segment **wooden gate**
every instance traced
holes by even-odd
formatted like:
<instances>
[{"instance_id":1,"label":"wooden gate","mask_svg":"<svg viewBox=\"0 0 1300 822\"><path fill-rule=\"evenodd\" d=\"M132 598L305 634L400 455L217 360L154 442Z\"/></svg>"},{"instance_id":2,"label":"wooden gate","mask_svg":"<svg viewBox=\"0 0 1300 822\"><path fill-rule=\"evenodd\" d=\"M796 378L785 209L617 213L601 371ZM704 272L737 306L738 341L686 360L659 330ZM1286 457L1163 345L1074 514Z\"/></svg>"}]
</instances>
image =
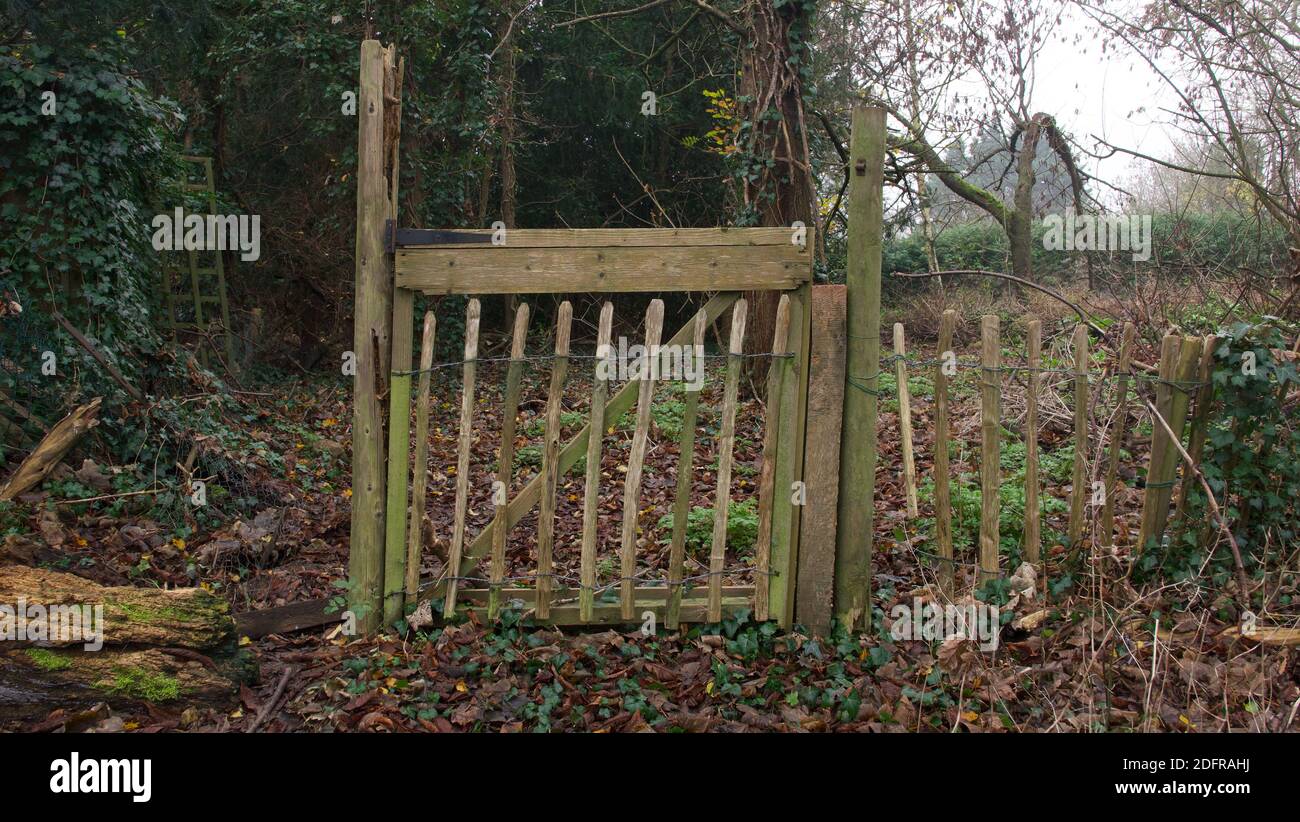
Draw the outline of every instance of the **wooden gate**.
<instances>
[{"instance_id":1,"label":"wooden gate","mask_svg":"<svg viewBox=\"0 0 1300 822\"><path fill-rule=\"evenodd\" d=\"M721 423L712 543L707 574L687 575L684 554L698 390L686 391L668 573L664 579L641 579L636 573L642 470L649 429L654 379L632 379L608 397L607 352L614 306L605 303L594 365L594 394L587 424L565 444L560 442L560 402L570 365L570 303L562 302L558 312L540 472L512 498L508 497L528 314L521 305L508 372L494 520L471 540L466 533L468 466L476 376L478 301L471 300L467 316L454 522L446 573L422 595L442 598L444 616L476 607L494 619L502 602L520 601L540 618L562 625L641 621L648 610L671 628L683 622L715 622L738 607L789 624L793 614L791 592L799 523L787 489L800 478L806 365L811 250L804 232L780 229L517 230L499 233L492 245L493 231L395 231L395 288L432 294L538 294L656 292L716 292L690 323L666 340L662 338L663 303L654 299L646 315L645 349L668 346L688 357L702 351L706 326L730 310L731 331ZM769 402L759 490L759 534L752 568L724 567L735 419L747 305L739 290L785 292L779 306L769 380ZM386 600L410 600L421 593L416 575L420 554L428 413L416 415L413 518L408 516L408 429L412 376L421 376L418 408L427 408L434 330L428 319L420 370L393 368L391 392L385 580ZM636 422L624 485L619 577L612 586L596 587L596 504L599 496L601 435L635 407ZM580 578L561 585L553 563L555 503L559 479L583 457L587 458ZM538 562L531 585L512 585L503 574L506 532L533 508L538 508ZM723 575L752 574L751 584L723 586ZM474 575L475 564L490 556L490 576ZM613 588L618 602L597 598L596 593Z\"/></svg>"},{"instance_id":2,"label":"wooden gate","mask_svg":"<svg viewBox=\"0 0 1300 822\"><path fill-rule=\"evenodd\" d=\"M357 268L354 349L355 372L350 603L362 631L398 619L417 598L442 598L445 615L476 608L493 617L504 602L521 601L539 617L560 624L639 623L647 610L668 624L719 620L732 609L751 608L758 617L792 625L801 511L791 490L802 480L810 331L813 233L801 227L759 228L536 230L420 230L396 228L402 70L393 49L363 42L359 102ZM712 547L702 584L691 586L683 571L683 535L689 503L692 447L682 447L668 575L657 581L635 576L640 471L648 433L653 380L636 379L594 404L589 421L568 442L560 443L559 402L570 359L568 302L559 308L541 472L512 497L496 493L493 521L472 539L466 532L468 446L477 358L477 300L470 301L464 362L455 518L448 567L434 584L421 585L419 575L427 426L428 378L421 378L414 467L410 460L411 378L428 375L434 330L427 320L421 369L412 369L415 293L443 295L699 292L711 295L693 322L663 342L667 345L702 344L706 325L732 311ZM723 586L726 526L731 456L746 307L740 292L781 291L769 382L759 499L759 532L751 584ZM595 510L601 437L591 438L634 407L638 416L626 478L617 603L595 598ZM580 581L562 585L552 570L556 481L585 455L588 465ZM514 585L502 573L505 532L538 506L538 562L533 585ZM509 363L502 451L512 448L527 309ZM662 302L654 300L647 316L647 347L661 340ZM498 480L508 489L512 460L500 454ZM607 343L613 307L607 303L602 314L602 341ZM485 557L491 560L487 585L472 570ZM379 402L388 393L387 427ZM694 436L694 425L683 424L682 437ZM687 406L698 403L698 392L687 392Z\"/></svg>"}]
</instances>

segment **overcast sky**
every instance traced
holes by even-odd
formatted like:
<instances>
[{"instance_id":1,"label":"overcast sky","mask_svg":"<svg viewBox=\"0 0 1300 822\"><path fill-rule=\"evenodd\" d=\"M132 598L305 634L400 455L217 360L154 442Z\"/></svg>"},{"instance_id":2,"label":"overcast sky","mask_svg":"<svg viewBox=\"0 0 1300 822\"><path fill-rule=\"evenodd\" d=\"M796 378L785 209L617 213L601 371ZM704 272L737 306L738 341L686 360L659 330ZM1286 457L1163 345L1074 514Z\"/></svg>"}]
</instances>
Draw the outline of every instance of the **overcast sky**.
<instances>
[{"instance_id":1,"label":"overcast sky","mask_svg":"<svg viewBox=\"0 0 1300 822\"><path fill-rule=\"evenodd\" d=\"M1033 111L1050 114L1077 145L1104 153L1108 150L1097 146L1094 135L1117 145L1166 159L1172 155L1174 131L1168 126L1169 115L1159 109L1175 107L1176 96L1142 58L1132 53L1122 42L1111 43L1103 55L1101 36L1095 23L1073 5L1067 6L1060 24L1041 51L1035 65L1035 83L1031 102ZM1100 179L1121 187L1150 164L1119 152L1101 161L1089 156L1075 157L1081 167ZM965 95L982 96L984 88L973 75L967 82L959 82L951 91ZM1103 186L1091 186L1091 193L1113 206L1118 193Z\"/></svg>"}]
</instances>

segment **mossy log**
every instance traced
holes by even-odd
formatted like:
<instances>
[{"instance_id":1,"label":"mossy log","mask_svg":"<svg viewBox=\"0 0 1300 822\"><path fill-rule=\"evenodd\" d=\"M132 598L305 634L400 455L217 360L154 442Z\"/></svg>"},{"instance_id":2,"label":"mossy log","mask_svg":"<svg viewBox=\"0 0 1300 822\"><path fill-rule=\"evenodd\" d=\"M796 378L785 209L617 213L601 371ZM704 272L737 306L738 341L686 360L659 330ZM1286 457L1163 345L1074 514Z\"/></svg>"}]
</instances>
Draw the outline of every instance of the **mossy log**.
<instances>
[{"instance_id":1,"label":"mossy log","mask_svg":"<svg viewBox=\"0 0 1300 822\"><path fill-rule=\"evenodd\" d=\"M37 717L54 708L101 701L112 703L142 702L184 704L228 702L236 693L239 684L257 678L252 656L239 648L234 624L226 601L202 589L165 590L124 587L105 587L71 574L11 564L0 568L0 604L9 609L0 613L0 635L7 637L0 645L0 718ZM40 636L18 630L14 611L21 603L29 621L54 605L103 606L90 637L83 630L70 635L50 630Z\"/></svg>"},{"instance_id":2,"label":"mossy log","mask_svg":"<svg viewBox=\"0 0 1300 822\"><path fill-rule=\"evenodd\" d=\"M218 648L234 639L234 624L226 601L203 589L168 590L128 587L106 587L74 575L43 569L14 565L0 568L0 602L15 606L21 597L29 608L36 605L86 605L103 607L104 644L110 646L138 645L179 647L203 651ZM54 645L81 645L81 640L49 638L48 643Z\"/></svg>"}]
</instances>

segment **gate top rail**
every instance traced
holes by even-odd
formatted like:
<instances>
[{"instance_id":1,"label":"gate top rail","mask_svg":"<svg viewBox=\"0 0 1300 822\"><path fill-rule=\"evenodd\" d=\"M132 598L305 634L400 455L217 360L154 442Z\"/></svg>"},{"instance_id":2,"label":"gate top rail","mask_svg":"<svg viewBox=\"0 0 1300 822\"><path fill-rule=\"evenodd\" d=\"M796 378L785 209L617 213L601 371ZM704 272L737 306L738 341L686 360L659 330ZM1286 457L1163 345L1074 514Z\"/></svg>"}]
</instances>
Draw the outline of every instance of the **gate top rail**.
<instances>
[{"instance_id":1,"label":"gate top rail","mask_svg":"<svg viewBox=\"0 0 1300 822\"><path fill-rule=\"evenodd\" d=\"M812 229L780 227L772 228L590 229L507 229L500 245L480 237L494 238L492 229L459 230L429 235L441 241L425 245L399 244L395 255L395 286L431 294L515 294L530 293L790 290L812 280Z\"/></svg>"}]
</instances>

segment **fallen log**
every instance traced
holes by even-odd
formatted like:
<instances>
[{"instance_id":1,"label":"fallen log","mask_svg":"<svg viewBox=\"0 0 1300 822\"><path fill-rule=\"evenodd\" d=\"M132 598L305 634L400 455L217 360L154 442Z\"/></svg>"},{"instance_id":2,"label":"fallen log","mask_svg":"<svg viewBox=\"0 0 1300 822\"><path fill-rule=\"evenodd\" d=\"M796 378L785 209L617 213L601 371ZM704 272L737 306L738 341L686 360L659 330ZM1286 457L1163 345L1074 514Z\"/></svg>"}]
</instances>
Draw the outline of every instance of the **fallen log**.
<instances>
[{"instance_id":1,"label":"fallen log","mask_svg":"<svg viewBox=\"0 0 1300 822\"><path fill-rule=\"evenodd\" d=\"M256 680L256 667L250 653L240 648L227 601L201 589L167 590L102 586L71 574L17 565L0 566L0 708L0 719L43 716L54 708L102 702L121 703L221 704L233 699L240 683Z\"/></svg>"}]
</instances>

